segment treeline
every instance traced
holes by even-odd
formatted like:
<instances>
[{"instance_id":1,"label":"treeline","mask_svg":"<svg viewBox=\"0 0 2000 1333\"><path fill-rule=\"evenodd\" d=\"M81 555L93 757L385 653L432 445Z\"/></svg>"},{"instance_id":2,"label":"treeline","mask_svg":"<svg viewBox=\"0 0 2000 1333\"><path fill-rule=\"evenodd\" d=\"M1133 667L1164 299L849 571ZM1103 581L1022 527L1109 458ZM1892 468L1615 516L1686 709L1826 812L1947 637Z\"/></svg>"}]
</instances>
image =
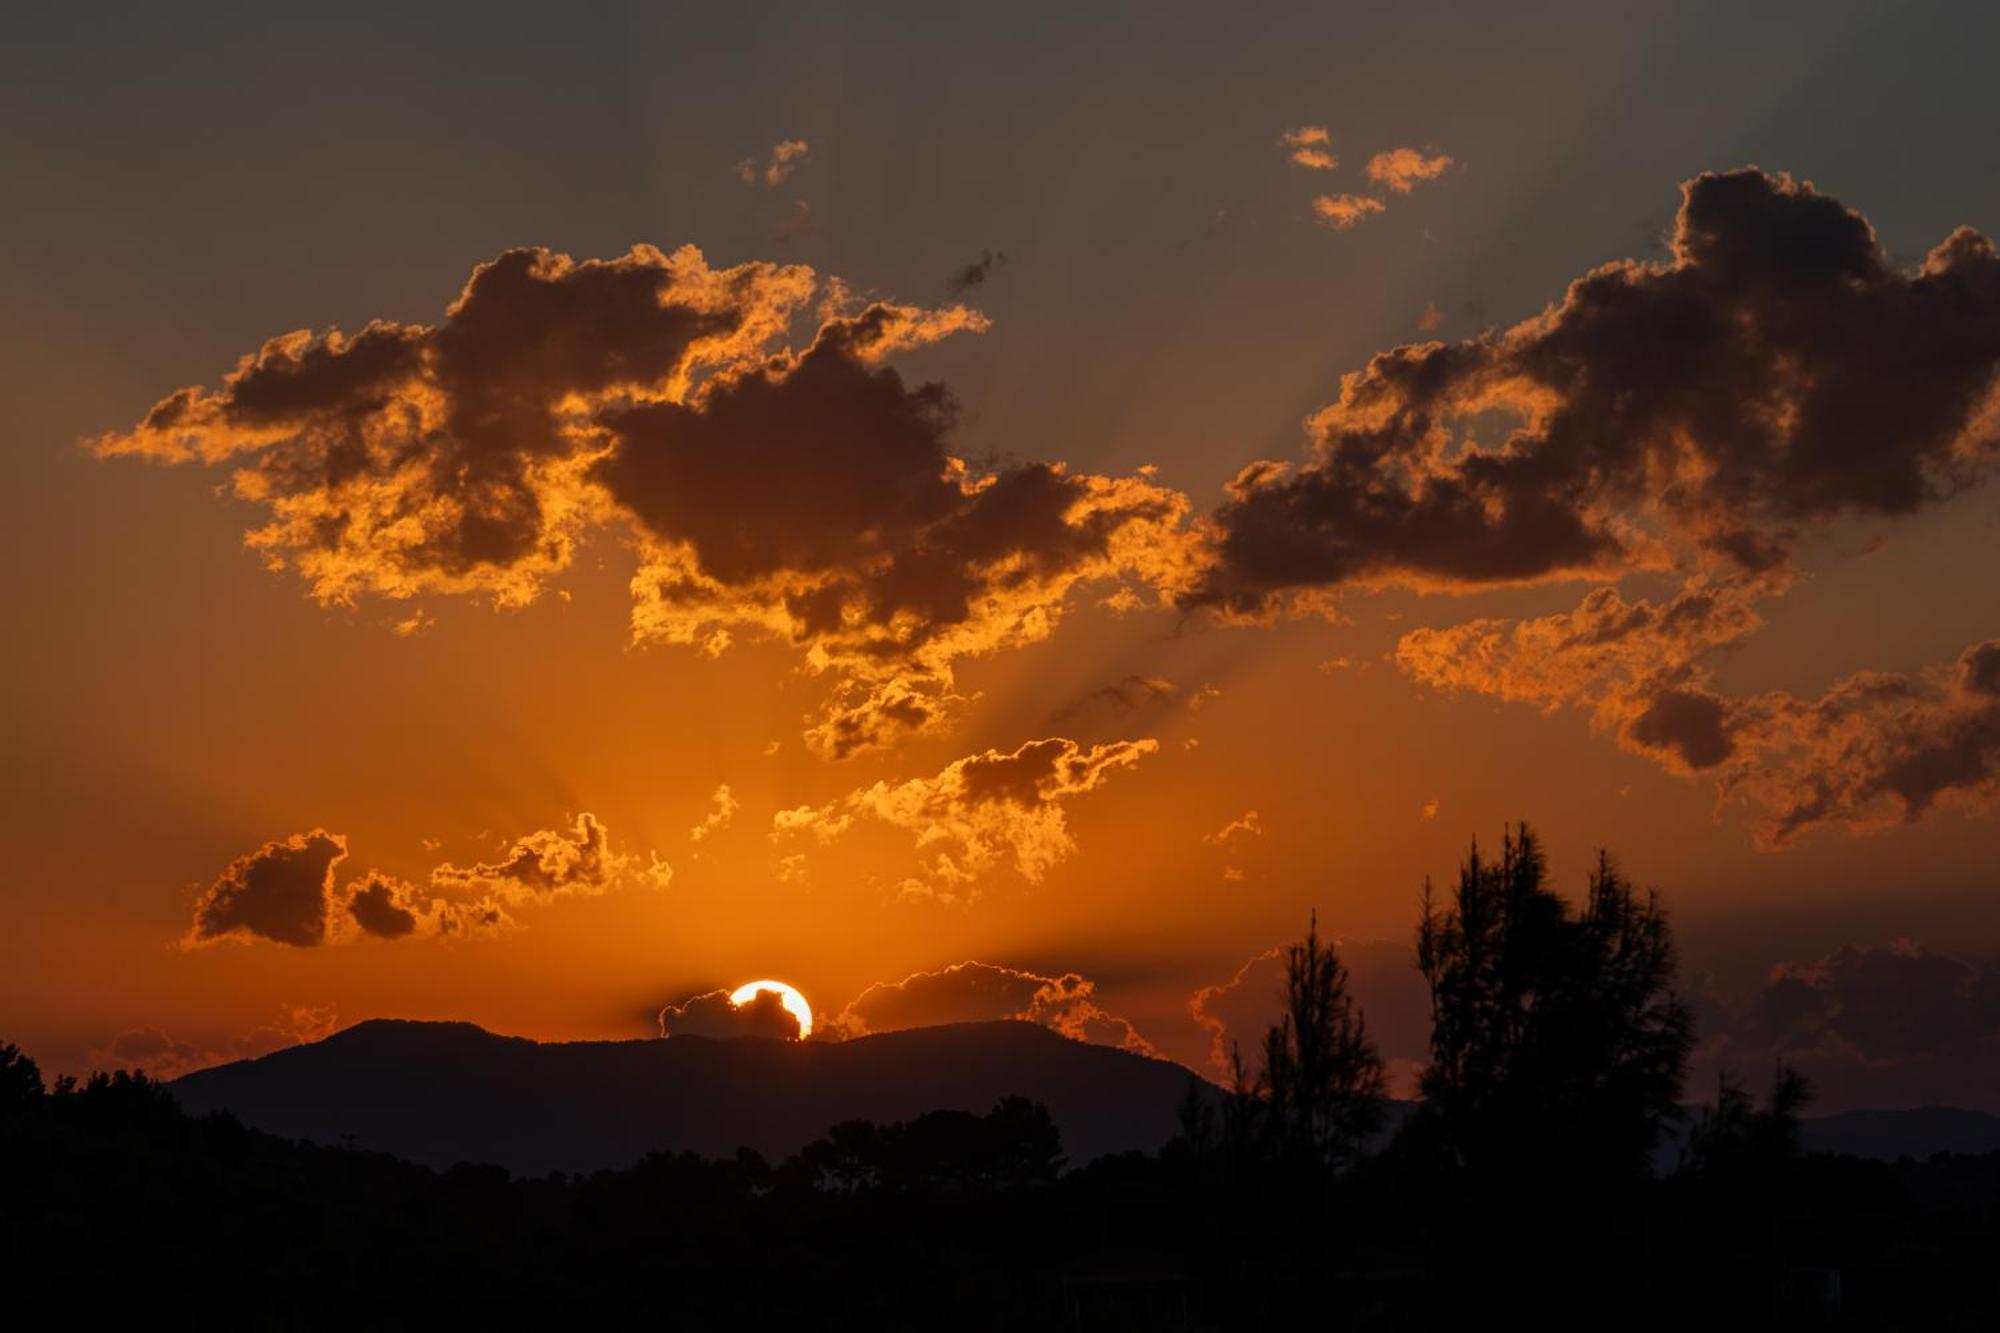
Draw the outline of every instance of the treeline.
<instances>
[{"instance_id":1,"label":"treeline","mask_svg":"<svg viewBox=\"0 0 2000 1333\"><path fill-rule=\"evenodd\" d=\"M2000 1328L2000 1154L1889 1164L1799 1153L1799 1119L1810 1089L1783 1068L1758 1098L1729 1083L1691 1119L1680 1111L1692 1023L1677 996L1666 915L1603 858L1577 904L1551 890L1541 850L1525 828L1506 837L1498 859L1470 855L1450 893L1424 902L1417 953L1433 999L1432 1057L1413 1110L1385 1101L1383 1069L1337 953L1312 929L1288 951L1284 1014L1255 1051L1238 1053L1232 1089L1191 1083L1178 1136L1159 1151L1066 1166L1057 1129L1041 1106L1009 1098L984 1116L940 1110L899 1125L844 1124L784 1161L655 1153L626 1170L529 1179L477 1164L436 1172L379 1154L281 1141L223 1115L191 1118L144 1075L122 1072L50 1087L14 1047L0 1048L0 1261L12 1310L52 1301L100 1315L122 1304L167 1327L624 1326L643 1322L674 1328L1215 1328L1442 1329L1525 1320L1530 1328ZM1678 1144L1673 1170L1654 1169L1667 1142Z\"/></svg>"}]
</instances>

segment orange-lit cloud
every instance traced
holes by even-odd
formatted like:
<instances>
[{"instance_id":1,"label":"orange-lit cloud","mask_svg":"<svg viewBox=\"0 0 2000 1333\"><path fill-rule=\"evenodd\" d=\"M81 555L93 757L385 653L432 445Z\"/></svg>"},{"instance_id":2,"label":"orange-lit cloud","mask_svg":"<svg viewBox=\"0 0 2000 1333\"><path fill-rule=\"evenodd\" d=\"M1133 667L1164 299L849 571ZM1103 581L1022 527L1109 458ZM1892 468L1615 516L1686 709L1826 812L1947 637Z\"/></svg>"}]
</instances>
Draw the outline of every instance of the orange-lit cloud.
<instances>
[{"instance_id":1,"label":"orange-lit cloud","mask_svg":"<svg viewBox=\"0 0 2000 1333\"><path fill-rule=\"evenodd\" d=\"M1917 677L1868 671L1847 678L1812 700L1777 691L1730 698L1711 682L1716 654L1754 633L1763 623L1754 602L1790 584L1784 575L1756 577L1696 578L1664 602L1628 601L1611 588L1595 589L1572 611L1528 621L1480 620L1450 628L1413 630L1398 643L1397 663L1416 679L1441 688L1536 704L1548 710L1571 705L1590 711L1594 727L1679 774L1712 773L1723 796L1748 806L1759 843L1775 848L1820 825L1864 832L1918 819L1940 806L1983 812L2000 796L2000 640L1969 646L1954 664Z\"/></svg>"},{"instance_id":2,"label":"orange-lit cloud","mask_svg":"<svg viewBox=\"0 0 2000 1333\"><path fill-rule=\"evenodd\" d=\"M717 787L711 799L711 808L701 821L690 829L690 839L698 843L728 828L741 805L727 783Z\"/></svg>"},{"instance_id":3,"label":"orange-lit cloud","mask_svg":"<svg viewBox=\"0 0 2000 1333\"><path fill-rule=\"evenodd\" d=\"M1258 811L1253 809L1247 811L1215 832L1203 836L1203 842L1219 844L1227 843L1233 838L1245 836L1262 836L1263 832Z\"/></svg>"},{"instance_id":4,"label":"orange-lit cloud","mask_svg":"<svg viewBox=\"0 0 2000 1333\"><path fill-rule=\"evenodd\" d=\"M604 445L591 414L608 404L683 397L698 376L753 360L779 339L816 287L811 270L754 263L713 271L691 246L669 255L642 245L618 260L577 262L541 249L515 249L478 268L439 326L371 323L358 334L292 332L243 359L218 390L184 388L160 402L135 429L91 442L100 456L132 455L170 462L236 462L232 491L269 514L247 540L275 568L295 568L321 601L348 604L365 595L471 594L504 605L524 605L571 562L579 531L601 517L602 498L582 476Z\"/></svg>"},{"instance_id":5,"label":"orange-lit cloud","mask_svg":"<svg viewBox=\"0 0 2000 1333\"><path fill-rule=\"evenodd\" d=\"M1332 170L1338 166L1338 160L1330 150L1330 131L1324 126L1305 125L1288 129L1280 137L1283 144L1290 149L1289 158L1296 165L1316 170Z\"/></svg>"},{"instance_id":6,"label":"orange-lit cloud","mask_svg":"<svg viewBox=\"0 0 2000 1333\"><path fill-rule=\"evenodd\" d=\"M756 157L747 157L739 161L733 169L734 174L746 184L770 189L782 184L805 159L810 151L807 142L800 139L789 139L775 142L761 162Z\"/></svg>"},{"instance_id":7,"label":"orange-lit cloud","mask_svg":"<svg viewBox=\"0 0 2000 1333\"><path fill-rule=\"evenodd\" d=\"M1336 195L1324 194L1316 197L1311 204L1315 218L1322 224L1334 230L1344 231L1358 225L1369 217L1383 212L1385 207L1381 201L1368 196L1344 193Z\"/></svg>"},{"instance_id":8,"label":"orange-lit cloud","mask_svg":"<svg viewBox=\"0 0 2000 1333\"><path fill-rule=\"evenodd\" d=\"M1400 147L1373 155L1367 163L1366 171L1370 180L1394 193L1409 193L1420 183L1435 179L1454 165L1454 159L1442 153L1428 154L1409 147Z\"/></svg>"},{"instance_id":9,"label":"orange-lit cloud","mask_svg":"<svg viewBox=\"0 0 2000 1333\"><path fill-rule=\"evenodd\" d=\"M772 838L781 845L809 835L825 843L843 835L859 820L877 821L913 833L923 872L905 883L905 891L961 901L973 895L975 883L1000 865L1009 863L1024 879L1035 883L1075 849L1063 811L1066 801L1100 787L1115 771L1132 766L1159 749L1152 739L1117 741L1085 748L1066 738L1050 738L1026 743L1010 754L992 750L955 761L933 777L880 782L820 807L804 806L779 812L773 819Z\"/></svg>"},{"instance_id":10,"label":"orange-lit cloud","mask_svg":"<svg viewBox=\"0 0 2000 1333\"><path fill-rule=\"evenodd\" d=\"M1719 711L1703 703L1712 655L1754 633L1763 624L1756 602L1787 581L1770 577L1693 578L1666 601L1628 600L1612 587L1594 588L1573 611L1527 620L1480 619L1444 629L1421 628L1403 635L1396 649L1397 664L1415 679L1435 687L1530 703L1549 711L1568 706L1590 710L1595 727L1632 750L1653 754L1675 771L1687 773L1713 767L1728 758L1733 746Z\"/></svg>"},{"instance_id":11,"label":"orange-lit cloud","mask_svg":"<svg viewBox=\"0 0 2000 1333\"><path fill-rule=\"evenodd\" d=\"M1035 1022L1074 1039L1115 1046L1156 1057L1160 1054L1128 1021L1105 1011L1097 1001L1095 983L1075 972L1052 976L976 961L967 961L932 971L918 972L898 981L873 984L828 1022L829 1035L849 1037L950 1023L1013 1020Z\"/></svg>"},{"instance_id":12,"label":"orange-lit cloud","mask_svg":"<svg viewBox=\"0 0 2000 1333\"><path fill-rule=\"evenodd\" d=\"M179 462L237 461L233 490L271 515L248 539L273 565L297 567L321 601L463 593L511 606L532 601L571 564L580 537L605 523L624 528L640 565L632 580L634 640L724 650L739 636L784 638L830 683L829 701L807 734L817 752L836 758L940 726L959 702L953 670L960 660L1047 637L1077 583L1107 582L1157 598L1188 578L1187 498L1142 476L1112 478L1035 462L979 471L949 450L956 405L942 385L909 386L883 359L987 324L975 310L873 304L854 311L845 287L802 268L752 263L715 271L690 247L670 256L642 246L620 260L580 263L540 250L513 250L479 269L439 327L370 324L359 336L288 334L244 361L219 390L185 389L162 401L135 430L94 440L96 452ZM787 347L788 330L818 292L820 321L804 351Z\"/></svg>"}]
</instances>

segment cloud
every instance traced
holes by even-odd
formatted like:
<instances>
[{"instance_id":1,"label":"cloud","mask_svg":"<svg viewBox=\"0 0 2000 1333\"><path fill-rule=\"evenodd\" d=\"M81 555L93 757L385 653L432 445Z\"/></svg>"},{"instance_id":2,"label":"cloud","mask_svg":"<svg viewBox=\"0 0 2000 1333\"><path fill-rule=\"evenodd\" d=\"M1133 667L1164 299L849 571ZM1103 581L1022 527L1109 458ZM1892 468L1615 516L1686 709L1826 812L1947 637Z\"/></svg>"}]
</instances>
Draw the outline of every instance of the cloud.
<instances>
[{"instance_id":1,"label":"cloud","mask_svg":"<svg viewBox=\"0 0 2000 1333\"><path fill-rule=\"evenodd\" d=\"M857 820L874 820L915 834L915 847L924 856L922 877L906 882L905 890L951 898L970 896L972 884L1005 862L1029 882L1037 882L1075 849L1063 812L1066 801L1102 786L1116 770L1131 767L1160 748L1153 739L1116 741L1084 748L1066 737L1026 742L1010 754L994 750L954 761L933 777L880 782L820 807L802 806L776 814L771 837L779 843L810 834L825 843L846 834Z\"/></svg>"},{"instance_id":2,"label":"cloud","mask_svg":"<svg viewBox=\"0 0 2000 1333\"><path fill-rule=\"evenodd\" d=\"M917 972L897 982L879 982L866 989L829 1022L830 1032L850 1037L953 1023L1016 1020L1035 1022L1076 1040L1114 1046L1159 1058L1157 1050L1126 1020L1106 1012L1097 1001L1095 983L1075 972L1054 976L971 960L933 971Z\"/></svg>"},{"instance_id":3,"label":"cloud","mask_svg":"<svg viewBox=\"0 0 2000 1333\"><path fill-rule=\"evenodd\" d=\"M1339 163L1330 150L1330 132L1325 126L1304 125L1286 130L1280 137L1282 143L1291 150L1288 159L1299 166L1317 170L1334 170Z\"/></svg>"},{"instance_id":4,"label":"cloud","mask_svg":"<svg viewBox=\"0 0 2000 1333\"><path fill-rule=\"evenodd\" d=\"M1314 198L1311 205L1315 218L1322 224L1334 230L1343 231L1358 225L1369 217L1383 212L1385 207L1379 200L1366 196L1345 193L1337 195L1321 195Z\"/></svg>"},{"instance_id":5,"label":"cloud","mask_svg":"<svg viewBox=\"0 0 2000 1333\"><path fill-rule=\"evenodd\" d=\"M1049 717L1052 725L1065 725L1082 722L1118 722L1156 717L1181 698L1181 690L1172 682L1161 678L1132 673L1112 684L1093 690L1063 706Z\"/></svg>"},{"instance_id":6,"label":"cloud","mask_svg":"<svg viewBox=\"0 0 2000 1333\"><path fill-rule=\"evenodd\" d=\"M639 566L632 580L632 638L722 652L740 635L785 639L832 688L807 737L818 752L836 758L941 726L960 702L953 675L957 661L1048 637L1077 583L1102 581L1159 595L1188 576L1187 497L1141 476L1106 478L1043 462L974 469L949 449L956 404L941 384L908 385L884 359L987 323L963 305L933 310L878 302L855 310L846 288L803 267L755 263L711 270L698 251L637 248L619 260L578 262L543 250L514 250L479 268L439 326L372 323L356 336L287 334L243 361L218 390L184 389L163 400L137 428L90 442L97 454L234 465L233 491L269 516L247 539L275 567L296 567L322 602L457 593L512 607L531 602L572 565L579 540L607 524L624 534ZM791 325L818 293L818 324L803 352L788 345Z\"/></svg>"},{"instance_id":7,"label":"cloud","mask_svg":"<svg viewBox=\"0 0 2000 1333\"><path fill-rule=\"evenodd\" d=\"M957 300L984 284L995 271L1008 263L1008 255L1003 251L983 250L979 258L956 270L946 284L946 294L949 299Z\"/></svg>"},{"instance_id":8,"label":"cloud","mask_svg":"<svg viewBox=\"0 0 2000 1333\"><path fill-rule=\"evenodd\" d=\"M1703 696L1719 714L1718 728L1739 739L1721 779L1725 795L1748 803L1757 814L1757 831L1765 846L1782 846L1805 830L1828 824L1860 833L1916 821L1940 806L1990 814L2000 796L2000 639L1967 647L1953 664L1915 676L1863 671L1837 683L1816 699L1802 700L1780 691L1734 700Z\"/></svg>"},{"instance_id":9,"label":"cloud","mask_svg":"<svg viewBox=\"0 0 2000 1333\"><path fill-rule=\"evenodd\" d=\"M1555 708L1572 705L1589 711L1594 728L1680 775L1710 774L1724 798L1748 806L1758 843L1775 848L1818 826L1867 832L1921 818L1940 805L1985 812L2000 795L2000 639L1968 647L1954 664L1915 676L1865 671L1838 682L1817 698L1801 699L1781 690L1730 698L1712 685L1716 654L1751 636L1763 623L1755 602L1790 585L1789 577L1694 578L1665 601L1627 600L1612 588L1594 589L1574 611L1528 620L1481 620L1446 629L1418 629L1402 637L1395 654L1400 667L1425 684Z\"/></svg>"},{"instance_id":10,"label":"cloud","mask_svg":"<svg viewBox=\"0 0 2000 1333\"><path fill-rule=\"evenodd\" d=\"M1410 147L1400 147L1373 155L1367 163L1366 172L1370 180L1394 193L1409 193L1420 183L1435 179L1455 164L1454 160L1446 154L1426 154Z\"/></svg>"},{"instance_id":11,"label":"cloud","mask_svg":"<svg viewBox=\"0 0 2000 1333\"><path fill-rule=\"evenodd\" d=\"M335 866L347 856L346 838L318 829L269 842L234 861L198 896L193 922L182 946L195 947L227 939L246 941L259 938L301 948L325 943L334 896Z\"/></svg>"},{"instance_id":12,"label":"cloud","mask_svg":"<svg viewBox=\"0 0 2000 1333\"><path fill-rule=\"evenodd\" d=\"M182 1039L150 1024L124 1030L90 1053L95 1068L125 1068L142 1070L156 1080L169 1081L195 1071L231 1061L253 1058L290 1046L321 1040L338 1026L334 1006L280 1004L278 1018L217 1045Z\"/></svg>"},{"instance_id":13,"label":"cloud","mask_svg":"<svg viewBox=\"0 0 2000 1333\"><path fill-rule=\"evenodd\" d=\"M663 1008L658 1015L661 1037L699 1036L717 1038L749 1036L796 1041L800 1037L799 1020L785 1009L777 991L758 991L741 1007L730 1002L728 990L715 990Z\"/></svg>"},{"instance_id":14,"label":"cloud","mask_svg":"<svg viewBox=\"0 0 2000 1333\"><path fill-rule=\"evenodd\" d=\"M344 902L346 917L361 937L389 940L435 937L496 937L516 927L500 898L488 893L466 901L425 894L414 885L373 868L347 886ZM345 942L354 937L353 932L340 929L345 923L337 917L329 936L330 942Z\"/></svg>"},{"instance_id":15,"label":"cloud","mask_svg":"<svg viewBox=\"0 0 2000 1333\"><path fill-rule=\"evenodd\" d=\"M592 473L639 523L643 564L633 581L635 639L724 649L738 632L783 637L804 651L809 668L835 678L828 704L806 735L815 751L835 759L940 727L962 700L953 687L955 662L1048 637L1076 583L1127 578L1155 588L1174 581L1184 557L1185 498L1142 477L1112 478L1073 473L1059 464L1023 464L981 475L945 449L956 408L941 385L908 386L895 371L870 364L889 350L981 322L962 307L938 314L875 305L851 320L831 322L802 356L715 383L693 404L658 403L609 414L612 448Z\"/></svg>"},{"instance_id":16,"label":"cloud","mask_svg":"<svg viewBox=\"0 0 2000 1333\"><path fill-rule=\"evenodd\" d=\"M1428 1059L1431 1000L1410 946L1382 940L1339 938L1332 942L1349 975L1350 991L1362 1011L1369 1033L1389 1068L1393 1095L1413 1095L1416 1077ZM1280 1020L1284 1010L1285 964L1283 947L1275 946L1249 957L1227 980L1197 989L1188 1000L1188 1013L1207 1038L1206 1062L1214 1078L1225 1081L1231 1076L1231 1046L1240 1046L1248 1068L1257 1069L1265 1031Z\"/></svg>"},{"instance_id":17,"label":"cloud","mask_svg":"<svg viewBox=\"0 0 2000 1333\"><path fill-rule=\"evenodd\" d=\"M795 200L786 215L773 225L771 233L773 242L782 247L814 234L818 227L817 220L809 204L802 200Z\"/></svg>"},{"instance_id":18,"label":"cloud","mask_svg":"<svg viewBox=\"0 0 2000 1333\"><path fill-rule=\"evenodd\" d=\"M1755 992L1736 1004L1704 992L1701 1005L1707 1020L1696 1064L1754 1080L1780 1058L1797 1067L1814 1081L1820 1110L1948 1104L2000 1109L2000 961L1961 959L1904 940L1885 945L1848 945L1810 964L1779 964Z\"/></svg>"},{"instance_id":19,"label":"cloud","mask_svg":"<svg viewBox=\"0 0 2000 1333\"><path fill-rule=\"evenodd\" d=\"M1261 826L1258 812L1252 809L1227 824L1217 832L1204 835L1202 840L1207 843L1223 844L1238 836L1262 836L1264 831Z\"/></svg>"},{"instance_id":20,"label":"cloud","mask_svg":"<svg viewBox=\"0 0 2000 1333\"><path fill-rule=\"evenodd\" d=\"M91 442L100 456L139 456L167 462L235 463L233 493L266 510L270 520L247 536L273 568L296 568L322 602L348 604L363 595L470 594L504 605L524 605L571 562L579 532L598 517L599 499L581 478L602 443L590 417L606 403L684 396L696 376L758 357L778 337L815 287L811 270L752 263L716 272L690 246L670 255L642 245L618 260L581 262L541 249L515 249L478 268L439 326L370 323L359 334L294 332L272 340L240 362L218 390L183 388L157 404L137 428Z\"/></svg>"},{"instance_id":21,"label":"cloud","mask_svg":"<svg viewBox=\"0 0 2000 1333\"><path fill-rule=\"evenodd\" d=\"M741 803L734 797L729 784L720 784L714 792L711 801L711 809L701 822L690 829L690 836L693 841L699 842L729 827Z\"/></svg>"},{"instance_id":22,"label":"cloud","mask_svg":"<svg viewBox=\"0 0 2000 1333\"><path fill-rule=\"evenodd\" d=\"M1676 772L1689 773L1718 765L1731 754L1735 741L1706 694L1709 661L1716 652L1746 639L1764 624L1756 603L1789 581L1768 577L1693 577L1666 600L1628 599L1613 587L1593 588L1573 610L1533 619L1480 619L1444 629L1420 628L1401 636L1395 654L1398 666L1420 682L1450 691L1474 692L1552 710L1569 705L1590 710L1594 726L1633 751L1652 754Z\"/></svg>"},{"instance_id":23,"label":"cloud","mask_svg":"<svg viewBox=\"0 0 2000 1333\"><path fill-rule=\"evenodd\" d=\"M462 894L483 894L509 904L548 901L559 896L601 893L629 868L629 858L611 851L607 828L592 813L579 813L571 829L538 830L515 840L498 861L462 867L447 862L433 869L429 880L434 889Z\"/></svg>"},{"instance_id":24,"label":"cloud","mask_svg":"<svg viewBox=\"0 0 2000 1333\"><path fill-rule=\"evenodd\" d=\"M810 151L807 142L800 139L787 139L774 143L761 163L754 157L747 157L739 161L733 169L733 173L746 184L771 189L783 183L805 159Z\"/></svg>"},{"instance_id":25,"label":"cloud","mask_svg":"<svg viewBox=\"0 0 2000 1333\"><path fill-rule=\"evenodd\" d=\"M363 938L394 940L425 937L494 936L515 925L507 910L575 894L599 894L621 878L663 887L671 880L671 868L654 856L644 867L633 856L612 851L605 826L587 811L567 830L539 830L514 841L498 861L465 867L446 862L430 871L428 892L383 871L369 869L343 887L336 887L336 867L349 855L346 837L319 829L270 842L234 861L197 898L194 921L181 946L192 949L223 940L262 940L302 947L351 943Z\"/></svg>"},{"instance_id":26,"label":"cloud","mask_svg":"<svg viewBox=\"0 0 2000 1333\"><path fill-rule=\"evenodd\" d=\"M1561 304L1504 332L1393 349L1344 379L1339 400L1312 417L1313 455L1303 467L1257 462L1238 475L1212 525L1213 559L1188 600L1255 616L1286 600L1361 585L1452 591L1556 579L1609 578L1694 557L1754 573L1786 564L1800 531L1847 515L1907 515L1965 486L1992 456L2000 423L1992 386L2000 361L2000 263L1990 242L1967 228L1953 233L1914 272L1893 268L1864 218L1807 185L1752 169L1698 177L1686 184L1669 262L1614 262L1576 281Z\"/></svg>"}]
</instances>

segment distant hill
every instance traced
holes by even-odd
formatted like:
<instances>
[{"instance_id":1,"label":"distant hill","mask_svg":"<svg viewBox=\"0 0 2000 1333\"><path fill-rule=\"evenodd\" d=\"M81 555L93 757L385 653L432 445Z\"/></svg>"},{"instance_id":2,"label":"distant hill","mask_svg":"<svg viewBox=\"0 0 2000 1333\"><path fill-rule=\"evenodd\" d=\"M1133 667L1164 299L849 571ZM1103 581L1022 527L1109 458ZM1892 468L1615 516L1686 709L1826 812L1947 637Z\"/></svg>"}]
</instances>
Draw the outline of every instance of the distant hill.
<instances>
[{"instance_id":1,"label":"distant hill","mask_svg":"<svg viewBox=\"0 0 2000 1333\"><path fill-rule=\"evenodd\" d=\"M1178 1065L1068 1038L1026 1022L961 1023L824 1043L696 1037L550 1044L496 1035L471 1024L377 1020L357 1024L322 1041L190 1074L169 1085L188 1111L230 1110L250 1125L284 1136L375 1149L439 1167L462 1161L493 1161L527 1174L626 1166L653 1149L686 1150L717 1157L748 1145L774 1158L792 1153L840 1121L864 1118L886 1123L945 1108L983 1113L1004 1095L1022 1095L1048 1106L1072 1163L1127 1149L1155 1150L1173 1135L1190 1072Z\"/></svg>"},{"instance_id":2,"label":"distant hill","mask_svg":"<svg viewBox=\"0 0 2000 1333\"><path fill-rule=\"evenodd\" d=\"M2000 1151L2000 1117L1982 1112L1944 1107L1904 1110L1858 1110L1805 1120L1802 1135L1805 1150L1887 1160L1908 1156L1921 1160L1941 1151L1972 1154Z\"/></svg>"}]
</instances>

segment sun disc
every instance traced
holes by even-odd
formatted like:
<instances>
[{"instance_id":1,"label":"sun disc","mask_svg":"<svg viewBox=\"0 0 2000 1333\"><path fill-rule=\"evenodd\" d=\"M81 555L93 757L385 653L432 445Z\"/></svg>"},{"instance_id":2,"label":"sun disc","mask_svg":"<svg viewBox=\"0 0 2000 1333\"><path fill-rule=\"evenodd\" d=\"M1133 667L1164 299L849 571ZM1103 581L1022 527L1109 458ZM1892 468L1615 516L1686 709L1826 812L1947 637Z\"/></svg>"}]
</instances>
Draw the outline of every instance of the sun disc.
<instances>
[{"instance_id":1,"label":"sun disc","mask_svg":"<svg viewBox=\"0 0 2000 1333\"><path fill-rule=\"evenodd\" d=\"M769 992L777 994L784 1008L797 1019L800 1039L810 1036L813 1026L813 1015L810 1005L800 991L786 983L774 980L765 979L745 983L730 994L730 1003L739 1007L747 1003L760 993Z\"/></svg>"}]
</instances>

